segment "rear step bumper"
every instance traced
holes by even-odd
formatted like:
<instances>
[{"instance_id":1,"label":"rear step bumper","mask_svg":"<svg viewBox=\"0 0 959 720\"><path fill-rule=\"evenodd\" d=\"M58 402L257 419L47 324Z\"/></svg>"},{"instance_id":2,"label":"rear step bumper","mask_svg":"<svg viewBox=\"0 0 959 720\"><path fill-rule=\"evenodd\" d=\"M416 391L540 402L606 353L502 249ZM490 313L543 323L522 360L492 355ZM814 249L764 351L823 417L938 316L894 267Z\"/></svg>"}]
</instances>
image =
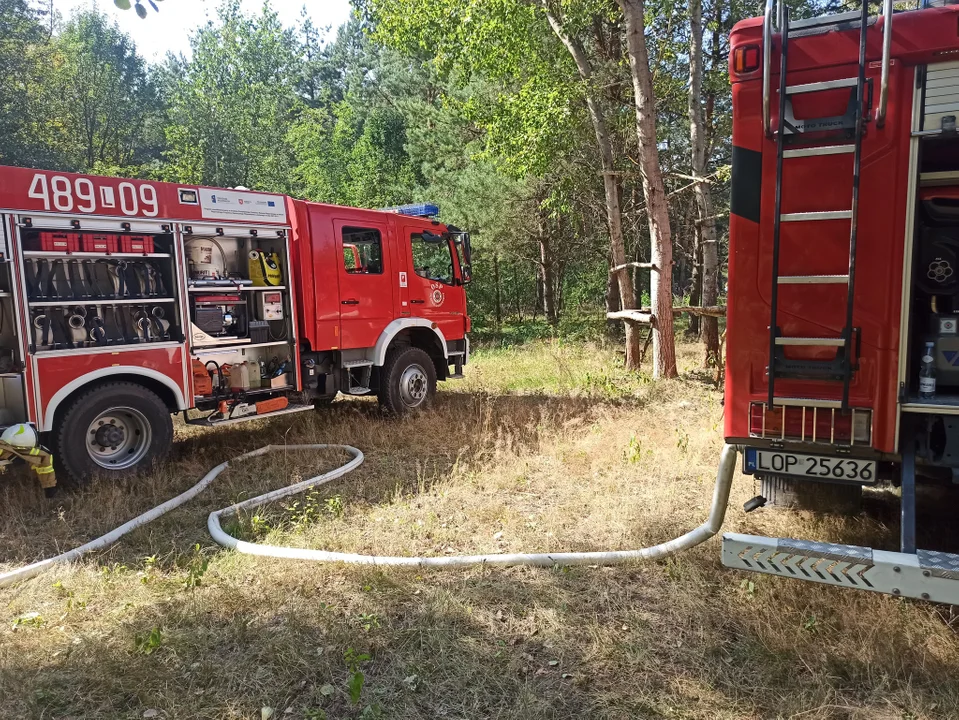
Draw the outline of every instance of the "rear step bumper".
<instances>
[{"instance_id":1,"label":"rear step bumper","mask_svg":"<svg viewBox=\"0 0 959 720\"><path fill-rule=\"evenodd\" d=\"M916 554L882 551L864 547L788 539L725 533L722 540L722 563L727 567L838 586L942 603L959 604L959 555L933 551L919 550Z\"/></svg>"}]
</instances>

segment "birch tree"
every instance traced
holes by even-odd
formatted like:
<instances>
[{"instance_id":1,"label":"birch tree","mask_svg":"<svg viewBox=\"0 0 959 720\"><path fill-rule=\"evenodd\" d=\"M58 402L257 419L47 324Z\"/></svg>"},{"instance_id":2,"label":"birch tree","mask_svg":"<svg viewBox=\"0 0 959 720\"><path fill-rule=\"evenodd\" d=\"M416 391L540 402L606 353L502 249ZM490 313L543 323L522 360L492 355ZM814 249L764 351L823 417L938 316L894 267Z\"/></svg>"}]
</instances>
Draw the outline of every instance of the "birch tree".
<instances>
[{"instance_id":1,"label":"birch tree","mask_svg":"<svg viewBox=\"0 0 959 720\"><path fill-rule=\"evenodd\" d=\"M626 20L626 49L633 83L639 164L650 234L652 271L651 282L651 307L653 319L653 378L675 377L677 373L675 351L672 304L672 245L668 205L659 158L656 129L656 105L645 35L644 0L617 0Z\"/></svg>"},{"instance_id":2,"label":"birch tree","mask_svg":"<svg viewBox=\"0 0 959 720\"><path fill-rule=\"evenodd\" d=\"M706 131L702 107L703 67L703 37L702 0L689 0L690 28L689 68L690 72L689 97L690 148L691 152L691 175L697 181L693 188L696 202L696 228L697 244L702 263L701 288L701 299L703 307L716 305L718 294L718 255L716 225L710 187L707 180ZM701 320L701 336L706 345L706 365L715 366L719 361L719 345L718 318L706 316Z\"/></svg>"},{"instance_id":3,"label":"birch tree","mask_svg":"<svg viewBox=\"0 0 959 720\"><path fill-rule=\"evenodd\" d=\"M581 40L567 30L558 5L550 0L533 0L544 12L552 30L574 60L579 74L586 86L585 98L596 139L604 188L606 209L610 238L610 255L618 286L621 307L628 310L636 308L635 290L627 269L620 192L611 137L604 109L593 85L593 67ZM641 365L640 328L635 323L626 323L626 368L637 371ZM670 327L673 318L670 313Z\"/></svg>"}]
</instances>

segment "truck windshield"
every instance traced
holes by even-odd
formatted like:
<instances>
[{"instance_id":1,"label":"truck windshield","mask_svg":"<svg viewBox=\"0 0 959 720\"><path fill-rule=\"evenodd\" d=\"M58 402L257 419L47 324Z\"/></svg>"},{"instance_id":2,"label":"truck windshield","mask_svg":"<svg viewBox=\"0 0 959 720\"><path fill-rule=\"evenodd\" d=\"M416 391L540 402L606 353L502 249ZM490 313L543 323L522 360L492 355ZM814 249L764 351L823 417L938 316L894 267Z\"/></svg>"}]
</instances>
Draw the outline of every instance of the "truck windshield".
<instances>
[{"instance_id":1,"label":"truck windshield","mask_svg":"<svg viewBox=\"0 0 959 720\"><path fill-rule=\"evenodd\" d=\"M413 235L411 239L414 271L417 275L426 279L450 285L454 284L454 267L450 244L446 242L427 242L422 235Z\"/></svg>"}]
</instances>

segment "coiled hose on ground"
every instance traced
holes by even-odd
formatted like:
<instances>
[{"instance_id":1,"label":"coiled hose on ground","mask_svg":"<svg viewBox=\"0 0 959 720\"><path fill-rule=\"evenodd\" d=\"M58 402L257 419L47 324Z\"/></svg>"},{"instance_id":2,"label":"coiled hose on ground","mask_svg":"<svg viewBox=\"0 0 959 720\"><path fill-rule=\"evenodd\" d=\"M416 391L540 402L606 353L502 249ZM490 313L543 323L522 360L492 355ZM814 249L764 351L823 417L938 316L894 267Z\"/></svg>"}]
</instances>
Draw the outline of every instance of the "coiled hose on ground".
<instances>
[{"instance_id":1,"label":"coiled hose on ground","mask_svg":"<svg viewBox=\"0 0 959 720\"><path fill-rule=\"evenodd\" d=\"M723 523L736 465L737 449L730 445L723 446L708 519L697 528L677 538L654 546L632 550L567 553L503 554L437 557L375 556L265 545L238 540L224 531L220 523L220 517L242 510L249 510L273 501L324 485L347 474L362 464L364 457L360 450L348 445L308 444L285 446L266 446L239 456L213 468L194 486L180 495L145 513L99 538L66 553L0 575L0 589L34 577L51 566L70 562L88 553L107 547L134 530L147 524L189 501L203 491L225 470L236 463L276 451L329 450L344 450L352 457L350 461L331 471L213 512L208 517L208 530L215 541L222 546L247 554L290 559L374 565L409 566L428 568L463 567L478 565L506 566L511 565L554 566L593 564L608 565L638 560L658 559L701 544L716 534Z\"/></svg>"}]
</instances>

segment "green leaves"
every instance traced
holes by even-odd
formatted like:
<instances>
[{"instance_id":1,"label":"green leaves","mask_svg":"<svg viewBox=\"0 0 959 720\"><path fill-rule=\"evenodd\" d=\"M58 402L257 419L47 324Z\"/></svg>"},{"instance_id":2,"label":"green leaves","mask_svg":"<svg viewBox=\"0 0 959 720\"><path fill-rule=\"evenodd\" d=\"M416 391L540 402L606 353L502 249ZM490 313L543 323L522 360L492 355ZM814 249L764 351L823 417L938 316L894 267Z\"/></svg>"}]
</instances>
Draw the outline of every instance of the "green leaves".
<instances>
[{"instance_id":1,"label":"green leaves","mask_svg":"<svg viewBox=\"0 0 959 720\"><path fill-rule=\"evenodd\" d=\"M274 191L285 191L290 187L291 157L286 137L302 104L294 89L303 72L294 32L282 26L275 12L265 5L259 16L245 16L238 0L228 0L220 7L217 21L197 31L192 40L192 58L169 60L165 69L165 88L169 106L166 136L168 147L163 175L170 180L208 184L223 187L243 186Z\"/></svg>"},{"instance_id":2,"label":"green leaves","mask_svg":"<svg viewBox=\"0 0 959 720\"><path fill-rule=\"evenodd\" d=\"M134 648L137 653L148 656L154 653L162 647L164 641L164 637L160 627L153 627L149 632L135 635L134 640Z\"/></svg>"},{"instance_id":3,"label":"green leaves","mask_svg":"<svg viewBox=\"0 0 959 720\"><path fill-rule=\"evenodd\" d=\"M360 671L355 671L350 677L347 684L347 688L351 703L355 705L359 704L361 697L365 679L364 673Z\"/></svg>"},{"instance_id":4,"label":"green leaves","mask_svg":"<svg viewBox=\"0 0 959 720\"><path fill-rule=\"evenodd\" d=\"M33 69L21 109L34 123L32 135L45 151L38 165L76 171L89 172L97 170L135 176L142 174L142 166L149 162L162 138L158 121L162 110L157 88L143 59L137 55L132 42L107 16L96 12L84 12L75 16L36 53L39 61Z\"/></svg>"},{"instance_id":5,"label":"green leaves","mask_svg":"<svg viewBox=\"0 0 959 720\"><path fill-rule=\"evenodd\" d=\"M135 5L129 0L114 0L115 6L123 10L128 10L132 7L134 8L137 15L142 19L146 19L148 12L146 8L142 4L142 0L135 0ZM159 9L156 3L162 0L147 0L147 1L154 11L158 12Z\"/></svg>"}]
</instances>

